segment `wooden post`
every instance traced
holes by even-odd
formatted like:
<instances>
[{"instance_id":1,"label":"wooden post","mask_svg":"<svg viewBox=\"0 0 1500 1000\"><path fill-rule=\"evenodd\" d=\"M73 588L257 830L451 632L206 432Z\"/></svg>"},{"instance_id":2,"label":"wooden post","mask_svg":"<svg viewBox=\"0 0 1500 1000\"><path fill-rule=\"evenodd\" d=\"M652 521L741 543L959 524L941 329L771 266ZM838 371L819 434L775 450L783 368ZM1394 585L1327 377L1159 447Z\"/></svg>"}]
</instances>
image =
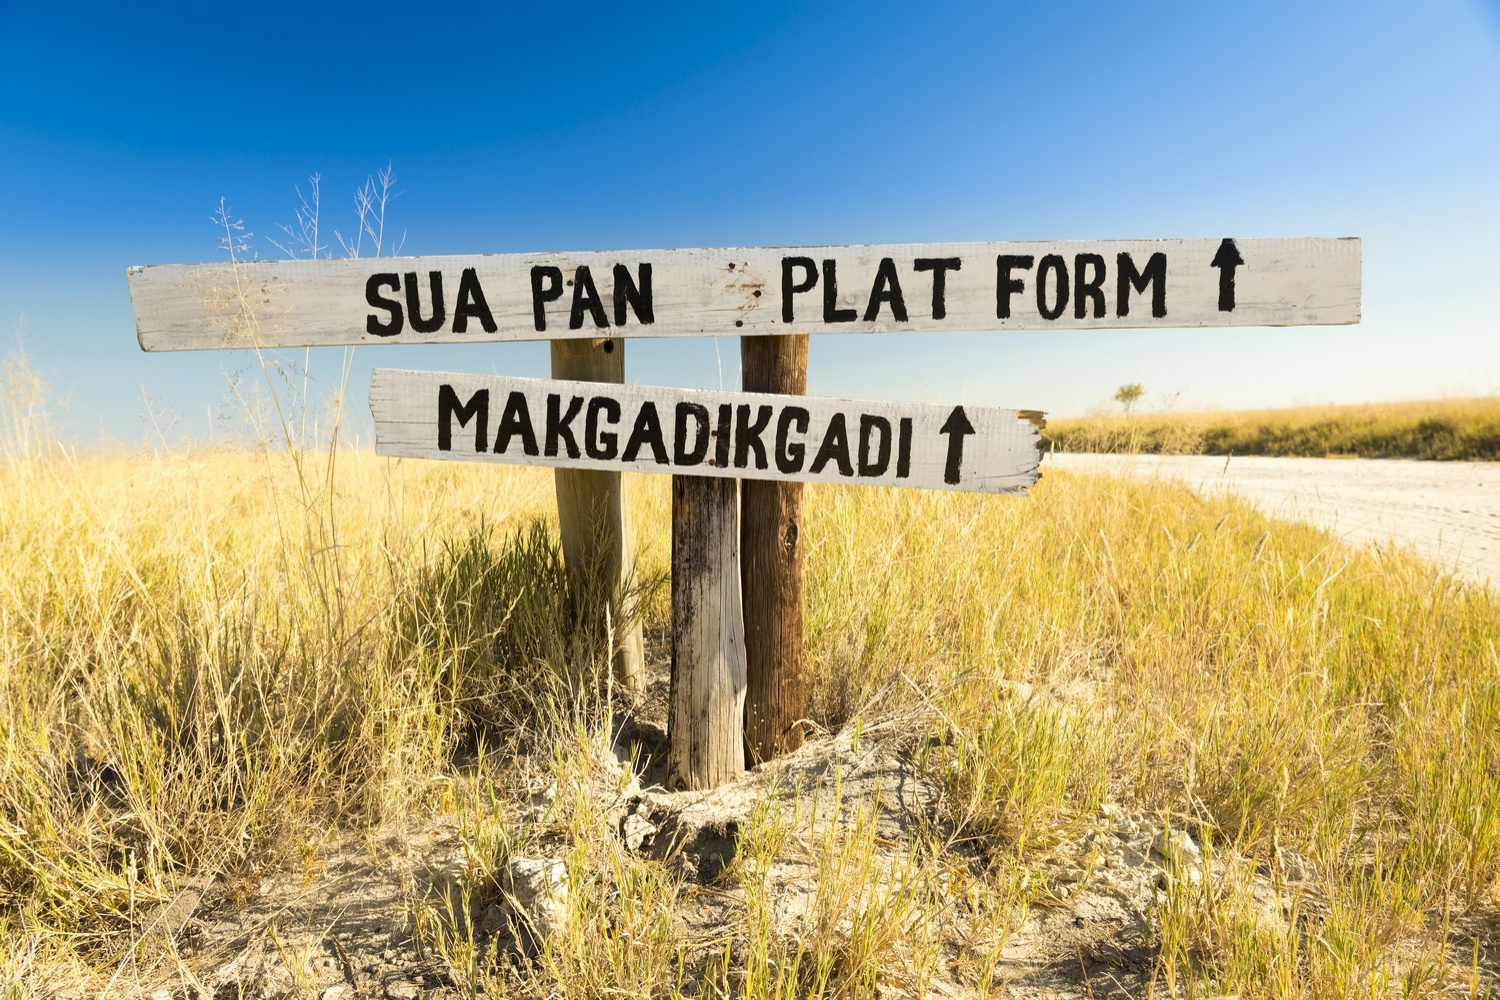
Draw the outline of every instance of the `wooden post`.
<instances>
[{"instance_id":1,"label":"wooden post","mask_svg":"<svg viewBox=\"0 0 1500 1000\"><path fill-rule=\"evenodd\" d=\"M806 717L802 649L803 483L746 479L742 484L741 519L741 561L747 680L745 747L747 765L751 766L798 748L803 742L803 721ZM745 391L805 395L808 335L741 337L742 384Z\"/></svg>"},{"instance_id":2,"label":"wooden post","mask_svg":"<svg viewBox=\"0 0 1500 1000\"><path fill-rule=\"evenodd\" d=\"M622 599L634 570L635 550L627 503L622 486L621 473L559 468L554 473L562 547L566 566L576 585L582 588L608 587L608 606L616 629L612 664L615 680L625 691L633 694L644 690L644 657L643 628L637 616L630 621ZM555 340L551 342L551 372L554 379L624 384L624 342L620 338Z\"/></svg>"},{"instance_id":3,"label":"wooden post","mask_svg":"<svg viewBox=\"0 0 1500 1000\"><path fill-rule=\"evenodd\" d=\"M709 789L744 771L743 722L745 690L744 636L740 596L736 479L673 476L671 598L673 631L669 723L668 787L673 790Z\"/></svg>"}]
</instances>

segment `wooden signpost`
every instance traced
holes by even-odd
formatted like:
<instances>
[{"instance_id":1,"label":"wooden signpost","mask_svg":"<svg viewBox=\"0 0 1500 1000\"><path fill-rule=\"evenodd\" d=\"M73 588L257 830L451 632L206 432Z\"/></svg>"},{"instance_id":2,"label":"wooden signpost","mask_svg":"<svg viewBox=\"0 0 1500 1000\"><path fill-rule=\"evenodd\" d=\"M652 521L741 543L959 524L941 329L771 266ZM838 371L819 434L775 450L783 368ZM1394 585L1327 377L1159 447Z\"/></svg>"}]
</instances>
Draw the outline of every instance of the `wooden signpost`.
<instances>
[{"instance_id":1,"label":"wooden signpost","mask_svg":"<svg viewBox=\"0 0 1500 1000\"><path fill-rule=\"evenodd\" d=\"M633 574L635 549L627 501L620 472L611 470L581 470L560 468L553 474L564 563L574 587L583 592L602 587L613 626L612 668L615 679L628 694L638 694L645 689L644 635L638 616L628 614L624 602ZM555 341L551 345L551 367L553 378L617 384L624 383L624 342L613 338Z\"/></svg>"},{"instance_id":2,"label":"wooden signpost","mask_svg":"<svg viewBox=\"0 0 1500 1000\"><path fill-rule=\"evenodd\" d=\"M991 407L863 401L830 398L604 384L375 368L369 392L379 455L478 461L609 471L657 472L701 477L839 483L1018 494L1036 481L1041 413Z\"/></svg>"},{"instance_id":3,"label":"wooden signpost","mask_svg":"<svg viewBox=\"0 0 1500 1000\"><path fill-rule=\"evenodd\" d=\"M746 675L745 748L748 765L768 761L801 745L805 723L805 693L802 664L803 603L802 598L802 533L803 483L786 481L744 480L740 491L742 602L746 631ZM806 390L808 335L787 335L741 339L742 388L750 391L802 396Z\"/></svg>"},{"instance_id":4,"label":"wooden signpost","mask_svg":"<svg viewBox=\"0 0 1500 1000\"><path fill-rule=\"evenodd\" d=\"M1041 413L961 405L912 404L805 397L807 332L1166 328L1346 324L1360 321L1361 247L1359 239L1280 238L707 249L132 267L128 274L141 346L147 350L553 340L553 380L376 369L369 394L381 455L547 465L556 470L564 551L570 566L593 565L616 596L631 568L630 532L619 477L624 470L673 474L673 648L669 780L674 787L705 788L801 740L801 483L824 482L1006 493L1022 492L1036 480ZM623 337L741 335L744 393L623 386ZM616 650L615 672L628 685L640 678L639 634Z\"/></svg>"},{"instance_id":5,"label":"wooden signpost","mask_svg":"<svg viewBox=\"0 0 1500 1000\"><path fill-rule=\"evenodd\" d=\"M796 333L1315 325L1357 323L1360 303L1360 242L1356 239L1297 238L995 243L779 248L745 248L263 262L233 265L166 265L131 268L128 273L141 345L146 351L251 347L240 324L227 322L223 287L241 289L257 309L256 347L725 335L751 336Z\"/></svg>"}]
</instances>

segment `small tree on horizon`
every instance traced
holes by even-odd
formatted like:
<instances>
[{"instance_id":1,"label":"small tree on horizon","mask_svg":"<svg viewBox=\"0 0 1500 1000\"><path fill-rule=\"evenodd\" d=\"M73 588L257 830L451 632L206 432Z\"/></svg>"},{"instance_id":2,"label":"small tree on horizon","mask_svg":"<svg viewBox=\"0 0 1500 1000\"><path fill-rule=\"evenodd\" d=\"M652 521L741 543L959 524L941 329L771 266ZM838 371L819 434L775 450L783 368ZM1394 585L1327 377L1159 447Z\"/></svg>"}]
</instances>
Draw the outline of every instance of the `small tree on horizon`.
<instances>
[{"instance_id":1,"label":"small tree on horizon","mask_svg":"<svg viewBox=\"0 0 1500 1000\"><path fill-rule=\"evenodd\" d=\"M1143 395L1143 386L1138 383L1130 383L1119 387L1113 397L1114 400L1122 404L1127 418L1131 415L1132 407Z\"/></svg>"}]
</instances>

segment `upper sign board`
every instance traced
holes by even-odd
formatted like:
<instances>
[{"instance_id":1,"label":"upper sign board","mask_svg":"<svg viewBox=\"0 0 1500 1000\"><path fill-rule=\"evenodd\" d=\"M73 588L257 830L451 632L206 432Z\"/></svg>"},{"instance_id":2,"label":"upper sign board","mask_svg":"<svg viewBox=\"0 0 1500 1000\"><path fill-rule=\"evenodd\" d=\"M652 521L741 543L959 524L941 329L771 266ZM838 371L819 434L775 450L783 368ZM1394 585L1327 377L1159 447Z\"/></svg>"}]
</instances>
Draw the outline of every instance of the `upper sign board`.
<instances>
[{"instance_id":1,"label":"upper sign board","mask_svg":"<svg viewBox=\"0 0 1500 1000\"><path fill-rule=\"evenodd\" d=\"M846 399L374 369L369 396L376 432L377 454L589 469L1007 493L1020 493L1038 478L1040 413L987 407L863 401Z\"/></svg>"},{"instance_id":2,"label":"upper sign board","mask_svg":"<svg viewBox=\"0 0 1500 1000\"><path fill-rule=\"evenodd\" d=\"M1357 238L1270 238L1137 241L974 243L514 254L131 267L128 276L141 345L146 351L398 343L448 343L605 337L755 335L798 333L1320 325L1357 323L1360 317L1361 245Z\"/></svg>"}]
</instances>

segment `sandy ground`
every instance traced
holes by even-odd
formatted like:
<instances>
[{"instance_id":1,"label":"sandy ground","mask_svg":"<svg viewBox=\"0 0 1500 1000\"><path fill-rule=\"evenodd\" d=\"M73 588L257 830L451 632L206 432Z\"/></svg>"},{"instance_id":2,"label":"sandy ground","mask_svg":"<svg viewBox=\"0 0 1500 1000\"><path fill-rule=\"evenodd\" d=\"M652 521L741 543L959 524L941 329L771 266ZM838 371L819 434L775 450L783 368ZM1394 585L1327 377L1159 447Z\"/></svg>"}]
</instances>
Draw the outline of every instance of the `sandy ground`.
<instances>
[{"instance_id":1,"label":"sandy ground","mask_svg":"<svg viewBox=\"0 0 1500 1000\"><path fill-rule=\"evenodd\" d=\"M1227 491L1247 498L1273 517L1305 521L1327 528L1352 543L1384 543L1395 540L1463 578L1500 590L1500 463L1383 460L1189 456L1121 456L1053 454L1044 459L1043 467L1126 475L1142 478L1172 478L1204 492Z\"/></svg>"}]
</instances>

